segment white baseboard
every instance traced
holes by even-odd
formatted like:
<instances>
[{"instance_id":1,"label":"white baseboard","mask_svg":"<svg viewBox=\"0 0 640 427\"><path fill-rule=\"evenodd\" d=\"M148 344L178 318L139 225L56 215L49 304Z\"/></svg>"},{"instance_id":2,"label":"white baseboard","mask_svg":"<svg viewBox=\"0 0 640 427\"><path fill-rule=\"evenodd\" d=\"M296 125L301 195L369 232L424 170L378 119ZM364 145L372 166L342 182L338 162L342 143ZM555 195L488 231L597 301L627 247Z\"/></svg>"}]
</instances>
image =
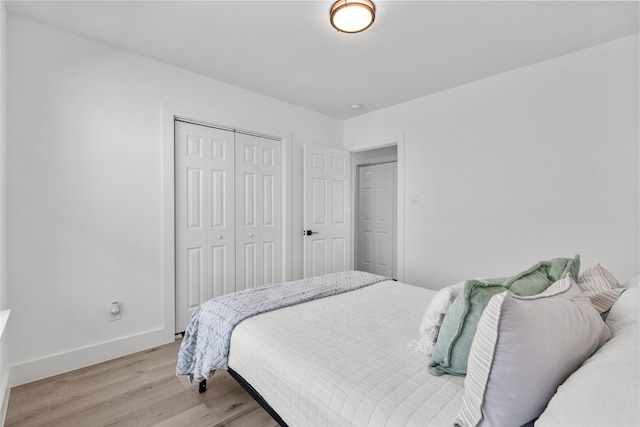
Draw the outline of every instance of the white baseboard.
<instances>
[{"instance_id":1,"label":"white baseboard","mask_svg":"<svg viewBox=\"0 0 640 427\"><path fill-rule=\"evenodd\" d=\"M0 313L0 426L4 426L8 405L10 389L9 384L9 380L10 368L7 363L7 347L8 345L4 334L8 321L11 310L2 310Z\"/></svg>"},{"instance_id":2,"label":"white baseboard","mask_svg":"<svg viewBox=\"0 0 640 427\"><path fill-rule=\"evenodd\" d=\"M65 352L11 366L9 376L9 388L85 367L168 343L174 341L174 332L163 329L158 329L116 340Z\"/></svg>"},{"instance_id":3,"label":"white baseboard","mask_svg":"<svg viewBox=\"0 0 640 427\"><path fill-rule=\"evenodd\" d=\"M0 391L2 398L0 404L1 404L0 409L0 426L4 426L5 422L8 405L10 391L10 387L6 381L1 385ZM8 375L5 375L5 378L8 378Z\"/></svg>"}]
</instances>

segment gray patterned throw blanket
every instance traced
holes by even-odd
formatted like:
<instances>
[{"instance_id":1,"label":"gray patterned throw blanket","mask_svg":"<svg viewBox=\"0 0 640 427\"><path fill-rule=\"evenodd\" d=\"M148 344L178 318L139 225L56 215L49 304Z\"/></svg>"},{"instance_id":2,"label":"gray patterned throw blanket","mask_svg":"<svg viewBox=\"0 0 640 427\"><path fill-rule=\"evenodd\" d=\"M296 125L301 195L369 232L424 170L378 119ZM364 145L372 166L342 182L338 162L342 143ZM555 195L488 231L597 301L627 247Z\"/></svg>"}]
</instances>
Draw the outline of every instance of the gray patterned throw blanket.
<instances>
[{"instance_id":1,"label":"gray patterned throw blanket","mask_svg":"<svg viewBox=\"0 0 640 427\"><path fill-rule=\"evenodd\" d=\"M215 369L226 369L231 336L234 327L244 320L255 315L329 296L358 289L387 279L388 278L369 273L357 271L347 271L282 283L247 289L215 298L200 305L193 312L178 355L177 374L190 376L198 381L209 378Z\"/></svg>"}]
</instances>

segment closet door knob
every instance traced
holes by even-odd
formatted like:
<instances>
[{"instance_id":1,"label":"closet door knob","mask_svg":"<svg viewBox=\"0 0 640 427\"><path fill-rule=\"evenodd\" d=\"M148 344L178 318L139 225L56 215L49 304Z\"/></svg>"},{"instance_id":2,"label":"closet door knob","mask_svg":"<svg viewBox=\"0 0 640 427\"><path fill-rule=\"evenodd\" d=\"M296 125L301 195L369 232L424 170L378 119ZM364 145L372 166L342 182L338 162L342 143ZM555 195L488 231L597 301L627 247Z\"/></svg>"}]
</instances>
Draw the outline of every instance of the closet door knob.
<instances>
[{"instance_id":1,"label":"closet door knob","mask_svg":"<svg viewBox=\"0 0 640 427\"><path fill-rule=\"evenodd\" d=\"M249 233L248 236L250 237L254 237L254 234L253 233Z\"/></svg>"},{"instance_id":2,"label":"closet door knob","mask_svg":"<svg viewBox=\"0 0 640 427\"><path fill-rule=\"evenodd\" d=\"M223 236L221 235L217 235L217 239L223 239Z\"/></svg>"}]
</instances>

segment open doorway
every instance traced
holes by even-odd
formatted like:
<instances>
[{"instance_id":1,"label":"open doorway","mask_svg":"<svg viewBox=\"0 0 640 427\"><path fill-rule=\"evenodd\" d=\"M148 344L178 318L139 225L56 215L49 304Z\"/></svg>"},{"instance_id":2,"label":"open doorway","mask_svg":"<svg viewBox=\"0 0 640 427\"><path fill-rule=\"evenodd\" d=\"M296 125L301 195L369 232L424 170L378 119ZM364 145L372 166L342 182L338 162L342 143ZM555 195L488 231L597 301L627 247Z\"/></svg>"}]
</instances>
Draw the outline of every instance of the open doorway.
<instances>
[{"instance_id":1,"label":"open doorway","mask_svg":"<svg viewBox=\"0 0 640 427\"><path fill-rule=\"evenodd\" d=\"M352 153L351 160L354 173L354 258L354 265L357 270L365 271L397 279L398 275L397 266L398 253L397 248L397 206L398 194L397 161L398 157L396 145Z\"/></svg>"}]
</instances>

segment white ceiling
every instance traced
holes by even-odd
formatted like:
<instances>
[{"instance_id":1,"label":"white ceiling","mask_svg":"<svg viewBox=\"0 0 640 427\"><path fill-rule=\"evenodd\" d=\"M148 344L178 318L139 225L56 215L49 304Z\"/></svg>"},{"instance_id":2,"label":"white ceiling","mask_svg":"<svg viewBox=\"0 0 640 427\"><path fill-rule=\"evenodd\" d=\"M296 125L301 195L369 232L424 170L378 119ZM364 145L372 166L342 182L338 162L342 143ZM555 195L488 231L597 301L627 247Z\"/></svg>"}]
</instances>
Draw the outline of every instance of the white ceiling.
<instances>
[{"instance_id":1,"label":"white ceiling","mask_svg":"<svg viewBox=\"0 0 640 427\"><path fill-rule=\"evenodd\" d=\"M496 1L376 1L377 17L372 27L363 33L350 35L336 32L329 24L328 13L333 0L317 1L74 1L7 1L8 12L26 17L115 46L334 117L344 119L427 95L469 82L639 32L639 1ZM350 109L351 104L361 104L364 110L356 113Z\"/></svg>"}]
</instances>

